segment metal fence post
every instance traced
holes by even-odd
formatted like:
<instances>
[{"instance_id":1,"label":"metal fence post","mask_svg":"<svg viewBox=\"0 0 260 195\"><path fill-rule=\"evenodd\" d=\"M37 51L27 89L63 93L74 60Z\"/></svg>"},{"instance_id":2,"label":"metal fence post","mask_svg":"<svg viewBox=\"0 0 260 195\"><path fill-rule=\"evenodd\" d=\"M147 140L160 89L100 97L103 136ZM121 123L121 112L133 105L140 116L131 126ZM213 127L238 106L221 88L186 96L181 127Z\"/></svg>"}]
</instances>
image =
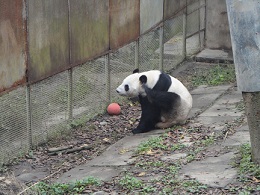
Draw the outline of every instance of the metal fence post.
<instances>
[{"instance_id":1,"label":"metal fence post","mask_svg":"<svg viewBox=\"0 0 260 195\"><path fill-rule=\"evenodd\" d=\"M108 104L109 104L111 100L110 89L111 89L110 82L110 54L107 54L105 57L105 66L106 82L106 100Z\"/></svg>"},{"instance_id":2,"label":"metal fence post","mask_svg":"<svg viewBox=\"0 0 260 195\"><path fill-rule=\"evenodd\" d=\"M159 33L159 47L160 53L159 60L160 60L159 64L159 68L162 72L163 70L163 60L164 46L163 42L164 30L164 24L161 28L160 26Z\"/></svg>"},{"instance_id":3,"label":"metal fence post","mask_svg":"<svg viewBox=\"0 0 260 195\"><path fill-rule=\"evenodd\" d=\"M68 69L68 118L70 121L73 117L73 108L72 104L73 100L73 88L72 84L73 84L72 78L73 80L72 75L73 71L72 68L70 69Z\"/></svg>"},{"instance_id":4,"label":"metal fence post","mask_svg":"<svg viewBox=\"0 0 260 195\"><path fill-rule=\"evenodd\" d=\"M186 57L186 40L187 24L187 7L186 7L183 12L183 36L182 40L183 38L183 42L182 45L183 43L182 54L184 60Z\"/></svg>"},{"instance_id":5,"label":"metal fence post","mask_svg":"<svg viewBox=\"0 0 260 195\"><path fill-rule=\"evenodd\" d=\"M27 85L26 88L26 102L27 118L27 127L28 137L29 147L32 148L32 142L33 144L32 139L32 120L31 105L31 96L30 92L31 88L30 85Z\"/></svg>"},{"instance_id":6,"label":"metal fence post","mask_svg":"<svg viewBox=\"0 0 260 195\"><path fill-rule=\"evenodd\" d=\"M201 51L201 31L200 33L201 27L200 19L201 5L201 1L199 1L198 17L198 29L199 43L199 51Z\"/></svg>"},{"instance_id":7,"label":"metal fence post","mask_svg":"<svg viewBox=\"0 0 260 195\"><path fill-rule=\"evenodd\" d=\"M139 39L135 41L135 69L139 69Z\"/></svg>"}]
</instances>

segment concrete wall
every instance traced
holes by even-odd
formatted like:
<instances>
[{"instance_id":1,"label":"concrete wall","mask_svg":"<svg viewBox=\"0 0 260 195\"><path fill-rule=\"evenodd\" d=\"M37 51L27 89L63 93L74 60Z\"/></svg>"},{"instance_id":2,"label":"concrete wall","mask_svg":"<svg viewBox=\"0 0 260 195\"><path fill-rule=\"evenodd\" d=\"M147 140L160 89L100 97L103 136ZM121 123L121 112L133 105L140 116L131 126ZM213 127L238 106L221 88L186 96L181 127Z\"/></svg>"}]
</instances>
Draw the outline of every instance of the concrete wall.
<instances>
[{"instance_id":1,"label":"concrete wall","mask_svg":"<svg viewBox=\"0 0 260 195\"><path fill-rule=\"evenodd\" d=\"M226 1L224 0L207 0L206 3L206 33L206 37L205 44L206 48L215 49L220 49L231 50L232 46L231 45L231 41L229 28L227 12Z\"/></svg>"}]
</instances>

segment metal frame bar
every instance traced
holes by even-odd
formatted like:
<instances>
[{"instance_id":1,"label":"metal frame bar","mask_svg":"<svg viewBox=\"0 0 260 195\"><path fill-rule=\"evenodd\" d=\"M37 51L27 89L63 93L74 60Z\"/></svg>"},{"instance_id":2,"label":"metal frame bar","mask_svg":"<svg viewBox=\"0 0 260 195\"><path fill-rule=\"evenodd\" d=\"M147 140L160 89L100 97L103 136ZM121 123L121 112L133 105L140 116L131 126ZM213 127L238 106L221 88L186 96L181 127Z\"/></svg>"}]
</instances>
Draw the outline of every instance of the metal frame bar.
<instances>
[{"instance_id":1,"label":"metal frame bar","mask_svg":"<svg viewBox=\"0 0 260 195\"><path fill-rule=\"evenodd\" d=\"M26 88L26 103L27 119L27 126L28 140L29 146L31 149L33 145L32 134L32 119L31 104L31 89L30 85L27 85Z\"/></svg>"},{"instance_id":2,"label":"metal frame bar","mask_svg":"<svg viewBox=\"0 0 260 195\"><path fill-rule=\"evenodd\" d=\"M72 120L73 116L73 105L72 107L73 103L73 69L69 69L68 72L68 119L71 120Z\"/></svg>"},{"instance_id":3,"label":"metal frame bar","mask_svg":"<svg viewBox=\"0 0 260 195\"><path fill-rule=\"evenodd\" d=\"M164 26L160 27L159 32L159 51L160 49L159 58L159 70L163 71L164 70L163 63L164 46L163 39L164 41L164 27L162 27Z\"/></svg>"},{"instance_id":4,"label":"metal frame bar","mask_svg":"<svg viewBox=\"0 0 260 195\"><path fill-rule=\"evenodd\" d=\"M111 86L110 73L110 54L107 54L105 57L105 66L106 82L106 98L107 104L109 104L111 100L111 94L110 92L111 88L110 84Z\"/></svg>"},{"instance_id":5,"label":"metal frame bar","mask_svg":"<svg viewBox=\"0 0 260 195\"><path fill-rule=\"evenodd\" d=\"M135 41L135 69L139 69L139 39Z\"/></svg>"}]
</instances>

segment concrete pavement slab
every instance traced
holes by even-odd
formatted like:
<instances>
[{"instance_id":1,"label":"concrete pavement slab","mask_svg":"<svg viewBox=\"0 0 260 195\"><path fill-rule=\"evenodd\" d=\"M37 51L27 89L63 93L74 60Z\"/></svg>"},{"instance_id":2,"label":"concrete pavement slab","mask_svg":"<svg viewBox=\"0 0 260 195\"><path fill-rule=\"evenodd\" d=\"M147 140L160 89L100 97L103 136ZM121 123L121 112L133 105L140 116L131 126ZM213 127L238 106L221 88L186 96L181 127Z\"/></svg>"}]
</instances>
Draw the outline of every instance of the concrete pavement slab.
<instances>
[{"instance_id":1,"label":"concrete pavement slab","mask_svg":"<svg viewBox=\"0 0 260 195\"><path fill-rule=\"evenodd\" d=\"M202 85L193 90L191 92L192 95L199 94L204 94L202 95L209 94L221 94L233 86L231 85L226 85L212 86Z\"/></svg>"},{"instance_id":2,"label":"concrete pavement slab","mask_svg":"<svg viewBox=\"0 0 260 195\"><path fill-rule=\"evenodd\" d=\"M222 146L239 146L243 144L251 142L250 141L250 136L249 131L239 131L237 132L231 136L226 139L222 144Z\"/></svg>"},{"instance_id":3,"label":"concrete pavement slab","mask_svg":"<svg viewBox=\"0 0 260 195\"><path fill-rule=\"evenodd\" d=\"M234 155L234 152L230 152L223 155L216 157L209 157L202 161L194 161L182 168L180 172L180 177L183 178L186 176L197 179L200 182L209 186L214 187L224 187L235 179L237 175L237 171L230 165L231 161L231 159Z\"/></svg>"},{"instance_id":4,"label":"concrete pavement slab","mask_svg":"<svg viewBox=\"0 0 260 195\"><path fill-rule=\"evenodd\" d=\"M225 128L228 123L233 121L239 117L227 116L197 116L199 117L195 119L195 123L204 124L202 125L207 126L216 131L219 131Z\"/></svg>"},{"instance_id":5,"label":"concrete pavement slab","mask_svg":"<svg viewBox=\"0 0 260 195\"><path fill-rule=\"evenodd\" d=\"M140 143L149 139L150 138L159 135L153 134L147 134L143 133L145 134L139 134L131 136L128 136L120 140L114 144L107 148L107 150L99 156L89 162L88 165L103 166L121 166L131 164L135 159L136 158L132 158L132 156L137 147Z\"/></svg>"},{"instance_id":6,"label":"concrete pavement slab","mask_svg":"<svg viewBox=\"0 0 260 195\"><path fill-rule=\"evenodd\" d=\"M225 116L232 117L238 117L242 115L242 112L238 110L235 106L236 105L225 104L227 105L221 104L215 103L217 104L215 104L200 115L201 117L210 116L227 117Z\"/></svg>"},{"instance_id":7,"label":"concrete pavement slab","mask_svg":"<svg viewBox=\"0 0 260 195\"><path fill-rule=\"evenodd\" d=\"M237 128L237 131L249 131L249 128L247 124L243 125L241 127Z\"/></svg>"},{"instance_id":8,"label":"concrete pavement slab","mask_svg":"<svg viewBox=\"0 0 260 195\"><path fill-rule=\"evenodd\" d=\"M231 87L231 85L225 85L223 86L212 87L204 86L200 87L195 89L192 91L191 92L193 100L193 106L190 112L188 117L191 118L196 116L207 108L211 105L213 104L213 102L217 100L227 89ZM208 92L211 91L211 93ZM208 93L205 93L206 92Z\"/></svg>"},{"instance_id":9,"label":"concrete pavement slab","mask_svg":"<svg viewBox=\"0 0 260 195\"><path fill-rule=\"evenodd\" d=\"M108 181L119 174L122 170L120 167L95 167L87 165L81 165L63 174L57 181L57 182L62 183L67 183L74 182L78 180L82 180L83 179L91 176L99 179L103 181Z\"/></svg>"},{"instance_id":10,"label":"concrete pavement slab","mask_svg":"<svg viewBox=\"0 0 260 195\"><path fill-rule=\"evenodd\" d=\"M205 48L207 49L205 49L196 55L196 61L200 61L205 62L203 61L209 62L214 61L224 62L226 61L230 63L233 63L233 57L232 52L228 51L220 50L216 50Z\"/></svg>"},{"instance_id":11,"label":"concrete pavement slab","mask_svg":"<svg viewBox=\"0 0 260 195\"><path fill-rule=\"evenodd\" d=\"M178 160L182 158L184 158L188 155L185 153L173 153L175 154L164 156L162 156L161 159L163 161L167 161Z\"/></svg>"}]
</instances>

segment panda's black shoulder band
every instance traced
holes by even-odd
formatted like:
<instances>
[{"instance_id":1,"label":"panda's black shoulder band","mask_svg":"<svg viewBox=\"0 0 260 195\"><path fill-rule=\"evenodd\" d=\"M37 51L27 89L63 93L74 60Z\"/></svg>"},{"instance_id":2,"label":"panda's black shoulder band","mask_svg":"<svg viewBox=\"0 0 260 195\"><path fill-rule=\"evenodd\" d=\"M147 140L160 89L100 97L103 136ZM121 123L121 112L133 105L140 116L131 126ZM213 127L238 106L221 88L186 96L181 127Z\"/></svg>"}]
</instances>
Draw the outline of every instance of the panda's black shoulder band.
<instances>
[{"instance_id":1,"label":"panda's black shoulder band","mask_svg":"<svg viewBox=\"0 0 260 195\"><path fill-rule=\"evenodd\" d=\"M168 90L172 84L172 82L171 78L168 74L164 73L161 73L159 76L158 80L156 84L153 88L153 90L162 91L168 91Z\"/></svg>"}]
</instances>

